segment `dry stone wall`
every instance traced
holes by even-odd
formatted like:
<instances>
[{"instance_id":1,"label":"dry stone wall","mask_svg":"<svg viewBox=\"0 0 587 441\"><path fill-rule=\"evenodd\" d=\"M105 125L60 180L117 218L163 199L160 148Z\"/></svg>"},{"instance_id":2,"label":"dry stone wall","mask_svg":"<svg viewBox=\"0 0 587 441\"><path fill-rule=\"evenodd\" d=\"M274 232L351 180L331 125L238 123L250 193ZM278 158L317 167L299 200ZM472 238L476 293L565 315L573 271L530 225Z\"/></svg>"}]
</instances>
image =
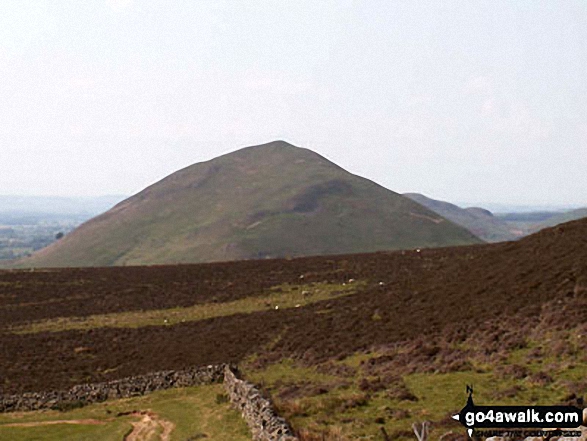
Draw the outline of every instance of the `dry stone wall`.
<instances>
[{"instance_id":1,"label":"dry stone wall","mask_svg":"<svg viewBox=\"0 0 587 441\"><path fill-rule=\"evenodd\" d=\"M177 371L162 371L108 382L77 385L67 390L32 393L26 393L18 395L0 395L0 412L25 411L31 411L43 409L62 408L68 405L85 405L100 402L111 399L118 399L144 395L156 391L178 387L184 387L221 382L224 376L225 365L211 365L209 366Z\"/></svg>"},{"instance_id":2,"label":"dry stone wall","mask_svg":"<svg viewBox=\"0 0 587 441\"><path fill-rule=\"evenodd\" d=\"M15 395L0 395L0 412L31 411L46 409L62 409L71 406L81 406L116 399L140 396L153 392L166 389L224 382L224 386L231 402L241 413L252 432L254 441L298 441L287 422L276 414L271 404L254 385L239 378L237 369L233 366L222 364L176 371L164 371L101 383L92 383L77 385L67 390L30 393Z\"/></svg>"},{"instance_id":3,"label":"dry stone wall","mask_svg":"<svg viewBox=\"0 0 587 441\"><path fill-rule=\"evenodd\" d=\"M255 386L238 378L238 372L230 366L226 366L224 374L224 384L230 399L234 406L241 411L243 418L249 426L252 432L254 441L297 441L297 440L287 422L276 414L271 403L267 400Z\"/></svg>"}]
</instances>

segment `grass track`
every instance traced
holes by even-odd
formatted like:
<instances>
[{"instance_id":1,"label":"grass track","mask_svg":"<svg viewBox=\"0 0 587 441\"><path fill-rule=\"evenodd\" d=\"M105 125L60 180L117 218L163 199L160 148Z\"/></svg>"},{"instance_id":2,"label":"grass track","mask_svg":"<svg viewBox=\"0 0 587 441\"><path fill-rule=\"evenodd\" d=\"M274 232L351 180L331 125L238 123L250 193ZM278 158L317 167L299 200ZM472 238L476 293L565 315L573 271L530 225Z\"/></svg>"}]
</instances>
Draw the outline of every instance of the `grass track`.
<instances>
[{"instance_id":1,"label":"grass track","mask_svg":"<svg viewBox=\"0 0 587 441\"><path fill-rule=\"evenodd\" d=\"M70 317L45 320L11 328L12 332L19 334L46 332L57 332L69 330L84 330L102 328L138 328L148 326L168 326L185 322L191 322L238 314L245 314L274 308L285 309L299 307L326 300L353 294L365 283L357 282L352 284L340 285L321 283L302 285L283 285L275 287L267 294L255 297L250 297L230 302L200 304L189 307L141 311L135 311L95 315L84 317Z\"/></svg>"},{"instance_id":2,"label":"grass track","mask_svg":"<svg viewBox=\"0 0 587 441\"><path fill-rule=\"evenodd\" d=\"M158 392L142 397L105 402L66 412L47 411L0 414L0 441L7 441L120 441L132 428L131 423L139 421L139 417L128 415L116 416L122 413L150 410L164 419L174 423L176 427L171 434L171 441L180 441L199 436L205 439L224 441L250 441L250 432L238 412L232 409L229 403L216 400L224 391L222 385L208 385L181 389L175 389ZM11 427L6 425L17 423L46 422L61 420L85 420L90 419L103 424L84 424L74 425L68 424L40 425L36 427Z\"/></svg>"}]
</instances>

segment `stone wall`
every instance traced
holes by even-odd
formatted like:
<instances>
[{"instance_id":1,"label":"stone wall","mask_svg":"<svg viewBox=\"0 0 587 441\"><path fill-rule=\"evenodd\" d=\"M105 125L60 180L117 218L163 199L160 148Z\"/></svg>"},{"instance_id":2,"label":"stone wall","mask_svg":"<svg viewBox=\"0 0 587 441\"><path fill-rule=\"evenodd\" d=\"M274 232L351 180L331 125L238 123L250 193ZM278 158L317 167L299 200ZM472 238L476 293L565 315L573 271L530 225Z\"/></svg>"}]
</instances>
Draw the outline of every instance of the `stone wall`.
<instances>
[{"instance_id":1,"label":"stone wall","mask_svg":"<svg viewBox=\"0 0 587 441\"><path fill-rule=\"evenodd\" d=\"M178 387L186 387L204 384L217 383L223 381L225 365L212 365L208 366L177 371L164 371L107 382L77 385L67 390L32 393L26 393L18 395L0 395L0 412L27 411L55 408L62 408L68 405L84 405L114 399L126 398L143 395L151 392Z\"/></svg>"},{"instance_id":2,"label":"stone wall","mask_svg":"<svg viewBox=\"0 0 587 441\"><path fill-rule=\"evenodd\" d=\"M77 385L67 390L31 393L16 395L0 395L0 412L31 411L46 409L63 409L69 406L79 406L111 400L145 395L152 392L173 388L224 382L225 389L231 402L241 413L252 432L254 441L297 441L287 422L276 414L271 404L255 386L239 378L236 368L229 365L222 364L177 371L163 371L106 382Z\"/></svg>"},{"instance_id":3,"label":"stone wall","mask_svg":"<svg viewBox=\"0 0 587 441\"><path fill-rule=\"evenodd\" d=\"M231 402L236 408L240 410L243 418L249 426L252 432L254 441L298 441L286 421L275 413L271 403L267 400L255 386L240 379L236 370L230 366L226 366L224 373L224 384Z\"/></svg>"}]
</instances>

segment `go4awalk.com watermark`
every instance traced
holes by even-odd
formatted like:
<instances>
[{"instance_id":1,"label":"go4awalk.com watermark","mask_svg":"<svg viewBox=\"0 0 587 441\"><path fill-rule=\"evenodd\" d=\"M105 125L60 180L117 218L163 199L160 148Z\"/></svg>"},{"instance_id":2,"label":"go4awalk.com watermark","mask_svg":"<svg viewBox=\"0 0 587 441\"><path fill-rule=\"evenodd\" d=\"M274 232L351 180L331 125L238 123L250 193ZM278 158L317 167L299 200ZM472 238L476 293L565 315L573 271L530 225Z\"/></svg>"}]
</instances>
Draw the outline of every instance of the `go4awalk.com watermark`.
<instances>
[{"instance_id":1,"label":"go4awalk.com watermark","mask_svg":"<svg viewBox=\"0 0 587 441\"><path fill-rule=\"evenodd\" d=\"M519 432L524 431L525 435L541 436L545 433L552 434L552 430L560 431L565 436L581 436L580 426L584 424L583 419L583 410L573 406L478 406L473 403L473 390L472 386L467 386L468 400L464 408L452 417L465 426L470 437L474 434L484 437L498 435L503 436L504 430L498 432L494 430L479 432L479 429L504 429L509 432L513 429L519 429L511 432ZM529 431L526 429L536 429Z\"/></svg>"}]
</instances>

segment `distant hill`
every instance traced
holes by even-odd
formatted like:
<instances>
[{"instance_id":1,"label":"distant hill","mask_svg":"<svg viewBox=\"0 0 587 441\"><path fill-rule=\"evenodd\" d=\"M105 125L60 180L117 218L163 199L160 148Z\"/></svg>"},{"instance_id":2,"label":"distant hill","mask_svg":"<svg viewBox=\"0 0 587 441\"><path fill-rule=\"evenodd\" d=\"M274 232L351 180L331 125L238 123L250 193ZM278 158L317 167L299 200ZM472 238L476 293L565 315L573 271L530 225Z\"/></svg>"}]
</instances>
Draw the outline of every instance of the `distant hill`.
<instances>
[{"instance_id":1,"label":"distant hill","mask_svg":"<svg viewBox=\"0 0 587 441\"><path fill-rule=\"evenodd\" d=\"M530 233L536 232L542 229L554 226L571 221L587 217L587 207L578 209L567 211L560 213L553 213L545 219L543 219L535 224L529 227Z\"/></svg>"},{"instance_id":2,"label":"distant hill","mask_svg":"<svg viewBox=\"0 0 587 441\"><path fill-rule=\"evenodd\" d=\"M523 236L535 233L545 228L552 227L560 224L587 217L587 208L580 208L570 210L550 211L518 212L498 213L496 217L518 231L522 232Z\"/></svg>"},{"instance_id":3,"label":"distant hill","mask_svg":"<svg viewBox=\"0 0 587 441\"><path fill-rule=\"evenodd\" d=\"M513 204L489 202L471 202L459 201L454 203L461 207L466 207L481 206L490 211L496 216L500 216L503 214L518 213L536 213L540 212L545 213L557 213L582 208L581 206L562 204Z\"/></svg>"},{"instance_id":4,"label":"distant hill","mask_svg":"<svg viewBox=\"0 0 587 441\"><path fill-rule=\"evenodd\" d=\"M426 207L449 220L465 228L483 240L489 242L498 242L518 239L524 235L522 231L504 221L505 220L496 217L489 211L483 208L476 207L462 208L450 203L429 198L421 194L415 193L406 193L405 196Z\"/></svg>"},{"instance_id":5,"label":"distant hill","mask_svg":"<svg viewBox=\"0 0 587 441\"><path fill-rule=\"evenodd\" d=\"M421 247L435 247L481 243L476 236L417 203L368 180L350 173L312 151L278 141L267 144L245 148L209 161L192 165L169 176L117 205L107 212L87 222L62 239L21 262L19 266L102 266L201 262L270 257L351 253Z\"/></svg>"},{"instance_id":6,"label":"distant hill","mask_svg":"<svg viewBox=\"0 0 587 441\"><path fill-rule=\"evenodd\" d=\"M571 221L587 217L587 208L583 208L571 210L551 211L540 210L536 211L526 211L501 213L495 214L484 208L475 207L463 208L448 202L432 199L419 193L406 193L405 196L417 202L458 225L462 226L486 242L497 242L515 240L537 232L543 229Z\"/></svg>"}]
</instances>

